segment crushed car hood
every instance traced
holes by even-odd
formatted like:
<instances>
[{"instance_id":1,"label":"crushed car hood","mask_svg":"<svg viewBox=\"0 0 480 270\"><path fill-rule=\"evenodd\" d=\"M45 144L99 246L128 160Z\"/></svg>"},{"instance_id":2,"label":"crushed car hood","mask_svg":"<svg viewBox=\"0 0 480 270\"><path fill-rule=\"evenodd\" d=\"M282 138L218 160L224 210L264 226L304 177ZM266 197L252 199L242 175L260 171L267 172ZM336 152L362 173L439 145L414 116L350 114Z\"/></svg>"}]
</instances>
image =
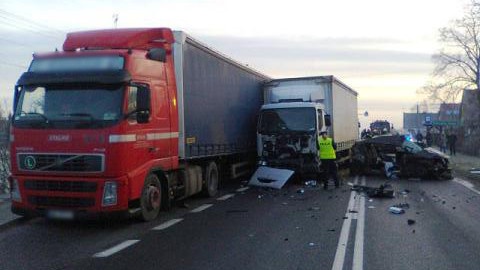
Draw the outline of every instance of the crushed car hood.
<instances>
[{"instance_id":1,"label":"crushed car hood","mask_svg":"<svg viewBox=\"0 0 480 270\"><path fill-rule=\"evenodd\" d=\"M432 157L436 157L438 156L442 158L449 159L449 156L442 152L430 147L426 148L424 148L422 152L426 152L427 155Z\"/></svg>"}]
</instances>

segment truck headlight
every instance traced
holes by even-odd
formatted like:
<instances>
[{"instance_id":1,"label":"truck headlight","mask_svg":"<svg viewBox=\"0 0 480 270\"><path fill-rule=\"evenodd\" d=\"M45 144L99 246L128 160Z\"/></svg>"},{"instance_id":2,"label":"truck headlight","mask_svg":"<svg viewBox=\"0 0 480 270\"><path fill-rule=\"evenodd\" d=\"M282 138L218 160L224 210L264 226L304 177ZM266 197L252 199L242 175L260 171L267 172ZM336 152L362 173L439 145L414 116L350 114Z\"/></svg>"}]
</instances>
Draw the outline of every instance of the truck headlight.
<instances>
[{"instance_id":1,"label":"truck headlight","mask_svg":"<svg viewBox=\"0 0 480 270\"><path fill-rule=\"evenodd\" d=\"M112 206L117 204L117 182L105 182L103 193L102 204L102 206Z\"/></svg>"},{"instance_id":2,"label":"truck headlight","mask_svg":"<svg viewBox=\"0 0 480 270\"><path fill-rule=\"evenodd\" d=\"M18 180L13 178L10 178L10 192L12 201L19 202L23 201L22 200L20 191L19 187Z\"/></svg>"}]
</instances>

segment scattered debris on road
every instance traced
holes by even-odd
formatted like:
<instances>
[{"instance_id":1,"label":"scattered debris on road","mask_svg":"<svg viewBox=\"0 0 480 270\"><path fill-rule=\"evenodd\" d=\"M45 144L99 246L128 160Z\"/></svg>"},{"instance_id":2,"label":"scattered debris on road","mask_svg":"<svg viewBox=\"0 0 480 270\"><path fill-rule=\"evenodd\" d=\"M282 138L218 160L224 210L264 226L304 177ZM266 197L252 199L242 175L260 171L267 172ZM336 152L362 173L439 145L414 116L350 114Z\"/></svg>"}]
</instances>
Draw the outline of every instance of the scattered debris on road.
<instances>
[{"instance_id":1,"label":"scattered debris on road","mask_svg":"<svg viewBox=\"0 0 480 270\"><path fill-rule=\"evenodd\" d=\"M351 190L360 192L364 192L368 197L373 198L394 198L394 194L395 194L393 187L389 184L384 183L386 184L383 184L378 187L374 187L359 185L353 185L351 189Z\"/></svg>"},{"instance_id":2,"label":"scattered debris on road","mask_svg":"<svg viewBox=\"0 0 480 270\"><path fill-rule=\"evenodd\" d=\"M305 184L305 186L312 187L317 187L317 181L315 180L309 180L311 181L306 181Z\"/></svg>"},{"instance_id":3,"label":"scattered debris on road","mask_svg":"<svg viewBox=\"0 0 480 270\"><path fill-rule=\"evenodd\" d=\"M395 214L404 214L405 212L405 210L401 208L392 206L392 207L389 208L389 212Z\"/></svg>"},{"instance_id":4,"label":"scattered debris on road","mask_svg":"<svg viewBox=\"0 0 480 270\"><path fill-rule=\"evenodd\" d=\"M408 219L407 222L408 225L412 225L416 223L416 221L412 219Z\"/></svg>"}]
</instances>

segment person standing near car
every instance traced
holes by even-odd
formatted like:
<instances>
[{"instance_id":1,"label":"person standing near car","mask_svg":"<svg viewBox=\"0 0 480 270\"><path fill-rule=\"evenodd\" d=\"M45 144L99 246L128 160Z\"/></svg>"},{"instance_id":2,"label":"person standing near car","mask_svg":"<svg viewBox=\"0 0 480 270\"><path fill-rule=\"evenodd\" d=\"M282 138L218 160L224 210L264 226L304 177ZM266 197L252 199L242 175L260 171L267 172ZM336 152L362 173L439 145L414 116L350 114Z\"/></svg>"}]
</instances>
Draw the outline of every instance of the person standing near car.
<instances>
[{"instance_id":1,"label":"person standing near car","mask_svg":"<svg viewBox=\"0 0 480 270\"><path fill-rule=\"evenodd\" d=\"M448 140L448 142L450 150L450 155L456 155L456 145L457 137L455 133L453 132L449 135Z\"/></svg>"},{"instance_id":2,"label":"person standing near car","mask_svg":"<svg viewBox=\"0 0 480 270\"><path fill-rule=\"evenodd\" d=\"M329 177L332 176L335 183L335 187L339 187L339 182L337 173L336 154L335 149L336 151L336 145L332 138L327 137L327 132L324 131L319 134L321 135L318 139L319 157L321 162L321 166L323 173L323 188L327 190Z\"/></svg>"},{"instance_id":3,"label":"person standing near car","mask_svg":"<svg viewBox=\"0 0 480 270\"><path fill-rule=\"evenodd\" d=\"M446 153L447 143L447 138L445 133L443 132L441 132L439 138L439 143L440 151L444 153Z\"/></svg>"},{"instance_id":4,"label":"person standing near car","mask_svg":"<svg viewBox=\"0 0 480 270\"><path fill-rule=\"evenodd\" d=\"M423 141L423 136L421 132L419 130L417 134L416 133L416 138L415 138L417 142L422 143Z\"/></svg>"}]
</instances>

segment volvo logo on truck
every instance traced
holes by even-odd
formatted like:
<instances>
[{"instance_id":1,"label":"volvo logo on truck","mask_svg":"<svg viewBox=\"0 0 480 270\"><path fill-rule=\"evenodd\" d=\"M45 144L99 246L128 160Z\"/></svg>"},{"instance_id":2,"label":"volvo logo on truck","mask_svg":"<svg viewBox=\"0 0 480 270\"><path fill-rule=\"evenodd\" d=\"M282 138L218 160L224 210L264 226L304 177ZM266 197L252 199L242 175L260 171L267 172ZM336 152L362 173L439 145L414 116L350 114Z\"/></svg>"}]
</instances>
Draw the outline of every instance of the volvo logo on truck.
<instances>
[{"instance_id":1,"label":"volvo logo on truck","mask_svg":"<svg viewBox=\"0 0 480 270\"><path fill-rule=\"evenodd\" d=\"M34 156L26 156L24 160L24 164L25 168L31 170L35 168L36 166L36 160Z\"/></svg>"}]
</instances>

